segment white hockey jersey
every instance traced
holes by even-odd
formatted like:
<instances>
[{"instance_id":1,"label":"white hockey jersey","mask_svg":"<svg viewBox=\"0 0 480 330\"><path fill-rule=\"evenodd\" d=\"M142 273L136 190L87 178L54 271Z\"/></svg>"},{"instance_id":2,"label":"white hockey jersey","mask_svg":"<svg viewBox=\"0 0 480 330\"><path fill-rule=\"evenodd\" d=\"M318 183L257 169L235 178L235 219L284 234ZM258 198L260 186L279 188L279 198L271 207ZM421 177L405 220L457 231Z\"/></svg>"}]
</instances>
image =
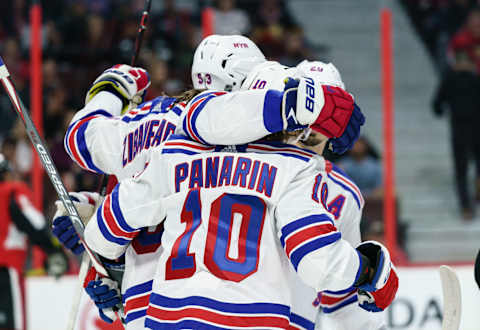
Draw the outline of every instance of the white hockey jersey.
<instances>
[{"instance_id":1,"label":"white hockey jersey","mask_svg":"<svg viewBox=\"0 0 480 330\"><path fill-rule=\"evenodd\" d=\"M261 107L246 107L239 111L237 107L227 107L213 106L222 103L221 99L211 101L211 107L196 110L190 114L184 113L182 117L182 125L178 127L176 134L185 134L196 141L205 144L214 144L233 145L251 142L262 138L271 133L283 131L283 123L281 115L278 111L274 111L273 108L279 108L281 103L281 96L285 85L284 81L287 77L298 78L308 75L326 84L343 85L339 75L335 81L325 81L314 62L303 62L296 67L286 67L277 62L268 61L258 65L249 74L241 86L241 91L264 91L267 98L272 101ZM237 97L236 93L232 93L232 104L238 103L233 98Z\"/></svg>"},{"instance_id":2,"label":"white hockey jersey","mask_svg":"<svg viewBox=\"0 0 480 330\"><path fill-rule=\"evenodd\" d=\"M176 131L182 133L199 142L206 143L215 143L215 139L220 139L225 144L247 143L255 139L263 137L267 131L277 131L282 122L265 109L259 111L255 108L248 108L240 113L231 108L211 107L207 109L197 111L195 116L182 115L182 124ZM294 322L298 328L310 328L305 325L316 321L319 305L325 315L323 322L328 329L378 329L384 324L384 316L380 313L373 314L365 311L356 304L357 298L355 290L340 292L327 291L319 295L311 288L298 281L292 293L296 301L292 308ZM341 170L333 164L331 174L322 181L331 193L324 197L326 205L330 205L333 211L336 224L344 239L355 247L361 242L359 226L363 207L363 199L359 189L351 179ZM305 75L314 76L320 74L320 68L313 62L303 62L296 67L287 67L275 62L270 61L259 65L250 73L242 85L241 90L270 90L284 91L284 81L287 77L298 78ZM348 205L339 211L334 205L338 202L339 190L347 191L346 195L355 197L346 198L343 205ZM230 126L226 127L215 123L232 122L236 123L235 131L243 131L243 135L229 134ZM263 129L258 123L264 121ZM339 80L334 83L341 83L341 76ZM340 310L347 309L347 313ZM246 124L248 129L243 129ZM291 280L295 281L296 275Z\"/></svg>"},{"instance_id":3,"label":"white hockey jersey","mask_svg":"<svg viewBox=\"0 0 480 330\"><path fill-rule=\"evenodd\" d=\"M159 97L142 105L123 116L119 116L122 105L119 99L106 92L100 93L91 100L72 120L65 136L65 148L72 159L82 168L99 173L113 174L120 180L131 177L145 168L149 152L157 147L173 133L182 113L187 113L195 117L196 111L209 111L217 106L234 109L239 113L247 112L246 109L256 108L261 109L265 107L280 114L279 103L273 98L266 95L268 91L253 91L246 93L233 93L229 95L224 92L212 92L208 91L199 95L187 105L181 103L169 108L174 99ZM104 228L108 239L127 246L125 258L125 272L122 284L122 293L126 315L127 329L143 329L143 318L146 312L156 262L161 251L160 244L162 229L156 226L141 229L131 236L133 242L123 240L116 236L117 230L113 224L106 222ZM263 126L263 119L259 118L257 123L249 123L261 130ZM229 124L236 127L236 122L220 123L228 130ZM117 205L112 202L110 210L116 213ZM220 125L216 121L212 120L212 125ZM242 130L235 133L242 136ZM275 104L271 105L273 99Z\"/></svg>"},{"instance_id":4,"label":"white hockey jersey","mask_svg":"<svg viewBox=\"0 0 480 330\"><path fill-rule=\"evenodd\" d=\"M117 237L127 241L139 228L158 224L165 215L162 243L163 249L154 282L146 323L147 327L155 328L163 325L178 328L197 328L208 325L231 329L240 326L274 329L287 329L290 325L290 307L292 303L289 274L292 266L306 283L318 290L344 290L354 284L359 266L359 256L350 244L343 240L335 226L333 218L315 194L319 174L329 176L325 161L311 152L288 145L265 142L225 148L205 146L182 138L173 138L164 143L163 149L152 152L152 157L145 171L133 179L124 180L104 202L86 228L85 237L91 248L108 258L115 258L125 252L125 246L107 238L103 227L106 222L115 222L120 230ZM117 204L117 212L105 213L110 204Z\"/></svg>"}]
</instances>

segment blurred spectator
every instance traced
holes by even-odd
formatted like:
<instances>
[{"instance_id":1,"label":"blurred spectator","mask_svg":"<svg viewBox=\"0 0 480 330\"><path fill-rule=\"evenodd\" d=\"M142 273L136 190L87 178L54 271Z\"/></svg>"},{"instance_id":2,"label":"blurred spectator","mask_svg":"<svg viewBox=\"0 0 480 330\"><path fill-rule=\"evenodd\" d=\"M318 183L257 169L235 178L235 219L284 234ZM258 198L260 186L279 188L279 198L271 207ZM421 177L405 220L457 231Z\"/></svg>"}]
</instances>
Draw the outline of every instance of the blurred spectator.
<instances>
[{"instance_id":1,"label":"blurred spectator","mask_svg":"<svg viewBox=\"0 0 480 330\"><path fill-rule=\"evenodd\" d=\"M294 27L287 30L285 40L285 48L282 56L280 57L279 62L287 66L294 67L302 61L306 59L312 59L312 55L309 49L306 44L303 30L299 27Z\"/></svg>"},{"instance_id":2,"label":"blurred spectator","mask_svg":"<svg viewBox=\"0 0 480 330\"><path fill-rule=\"evenodd\" d=\"M42 0L43 25L42 32L43 62L43 96L44 134L53 158L69 190L98 190L99 176L82 170L70 160L63 147L63 137L74 110L83 107L86 91L100 72L117 63L131 63L141 10L145 0ZM190 68L194 51L201 38L200 12L195 10L197 3L185 6L186 1L164 0L152 2L152 9L137 65L147 68L151 76L151 85L146 99L163 94L175 95L191 86ZM271 59L279 59L292 66L311 55L302 29L292 18L284 0L220 0L210 2L215 4L216 33L228 34L235 33L247 34L255 30L253 38ZM29 60L30 40L29 11L32 0L0 1L0 10L6 14L0 25L0 50L22 100L29 109L30 103L30 73ZM13 110L7 95L0 92L0 144L15 171L11 174L24 181L30 180L32 161L32 150L24 129ZM44 205L46 210L51 211L51 202L56 198L52 185L47 182L44 186ZM45 183L49 179L44 175Z\"/></svg>"},{"instance_id":3,"label":"blurred spectator","mask_svg":"<svg viewBox=\"0 0 480 330\"><path fill-rule=\"evenodd\" d=\"M235 7L235 0L217 0L217 5L214 11L214 18L215 34L229 35L234 34L246 34L250 29L250 22L248 17L244 11Z\"/></svg>"},{"instance_id":4,"label":"blurred spectator","mask_svg":"<svg viewBox=\"0 0 480 330\"><path fill-rule=\"evenodd\" d=\"M286 30L298 26L289 13L284 2L280 0L263 0L258 6L254 20L254 27L252 30L252 37L253 41L260 45L266 57L271 59L278 60L283 54L285 43Z\"/></svg>"},{"instance_id":5,"label":"blurred spectator","mask_svg":"<svg viewBox=\"0 0 480 330\"><path fill-rule=\"evenodd\" d=\"M357 141L346 157L341 160L339 164L357 185L360 189L363 196L367 199L371 198L376 199L381 199L383 195L382 180L382 170L378 155L366 138L362 136Z\"/></svg>"},{"instance_id":6,"label":"blurred spectator","mask_svg":"<svg viewBox=\"0 0 480 330\"><path fill-rule=\"evenodd\" d=\"M459 31L453 38L450 43L450 52L454 57L456 53L461 51L467 53L476 66L477 72L480 73L480 53L478 50L480 46L480 8L476 8L471 11L468 17L464 28Z\"/></svg>"},{"instance_id":7,"label":"blurred spectator","mask_svg":"<svg viewBox=\"0 0 480 330\"><path fill-rule=\"evenodd\" d=\"M151 19L152 28L151 41L151 48L154 53L155 61L159 59L168 64L170 77L176 77L186 82L190 80L189 68L193 59L193 53L199 41L199 29L194 26L194 18L192 14L185 10L179 10L175 5L175 1L171 0L166 0L162 11ZM184 84L180 84L180 88L184 88Z\"/></svg>"},{"instance_id":8,"label":"blurred spectator","mask_svg":"<svg viewBox=\"0 0 480 330\"><path fill-rule=\"evenodd\" d=\"M470 154L475 159L477 176L476 183L476 199L480 202L480 130L478 129L480 122L480 100L477 95L480 90L480 79L476 71L476 67L467 52L460 51L455 54L455 63L451 70L445 74L435 94L433 102L433 110L435 115L440 116L444 113L446 108L448 108L450 117L452 154L454 159L455 177L458 197L461 209L462 215L464 219L471 219L474 214L471 198L468 192L467 176L468 174L468 165Z\"/></svg>"}]
</instances>

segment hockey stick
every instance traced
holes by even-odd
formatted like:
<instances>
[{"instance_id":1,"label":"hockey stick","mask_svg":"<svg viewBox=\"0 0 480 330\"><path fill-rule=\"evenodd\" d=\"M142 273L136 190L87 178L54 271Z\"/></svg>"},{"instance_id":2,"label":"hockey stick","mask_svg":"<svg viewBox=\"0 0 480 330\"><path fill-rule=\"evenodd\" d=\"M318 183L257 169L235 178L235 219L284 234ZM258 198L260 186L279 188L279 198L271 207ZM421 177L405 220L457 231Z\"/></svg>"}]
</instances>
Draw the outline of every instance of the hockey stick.
<instances>
[{"instance_id":1,"label":"hockey stick","mask_svg":"<svg viewBox=\"0 0 480 330\"><path fill-rule=\"evenodd\" d=\"M442 265L439 269L440 276L442 285L443 299L443 313L442 330L458 330L460 326L461 312L461 294L460 283L458 278L454 270L448 266Z\"/></svg>"},{"instance_id":2,"label":"hockey stick","mask_svg":"<svg viewBox=\"0 0 480 330\"><path fill-rule=\"evenodd\" d=\"M72 307L70 312L68 325L67 328L69 330L74 330L75 322L77 318L78 310L80 306L81 298L81 294L83 287L83 283L86 276L87 272L90 267L89 259L85 260L85 255L82 260L80 271L78 276L80 284L75 294ZM151 0L146 0L144 10L139 25L137 36L135 42L135 51L131 61L131 66L135 66L141 47L143 40L144 31L148 28L146 25L151 6ZM99 192L101 196L105 196L107 192L107 188L109 180L109 175L102 175L100 187ZM120 307L120 313L122 312Z\"/></svg>"},{"instance_id":3,"label":"hockey stick","mask_svg":"<svg viewBox=\"0 0 480 330\"><path fill-rule=\"evenodd\" d=\"M143 37L144 33L147 28L147 23L150 10L151 6L151 0L146 0L144 10L140 21L136 39L135 42L135 51L131 61L131 66L135 66L141 47L143 41Z\"/></svg>"},{"instance_id":4,"label":"hockey stick","mask_svg":"<svg viewBox=\"0 0 480 330\"><path fill-rule=\"evenodd\" d=\"M72 301L72 304L67 325L67 330L74 330L80 304L82 295L83 287L83 279L86 277L91 264L89 259L87 255L83 255L81 265L79 272L78 277L81 281L80 286L77 286L74 297Z\"/></svg>"},{"instance_id":5,"label":"hockey stick","mask_svg":"<svg viewBox=\"0 0 480 330\"><path fill-rule=\"evenodd\" d=\"M144 32L146 31L148 18L151 6L151 0L146 0L144 9L139 25L135 42L135 50L131 60L130 66L134 66L136 64L143 40ZM109 176L104 174L101 179L101 183L99 191L100 195L103 197L106 193L109 180Z\"/></svg>"},{"instance_id":6,"label":"hockey stick","mask_svg":"<svg viewBox=\"0 0 480 330\"><path fill-rule=\"evenodd\" d=\"M6 66L0 56L0 79L6 91L15 110L23 122L29 137L38 155L43 166L56 190L58 195L69 215L72 221L74 227L80 238L93 264L99 273L104 276L110 276L100 260L98 255L88 247L84 240L84 226L72 201L53 162L48 150L45 144L42 140L26 109L18 95L12 82L9 77L10 75Z\"/></svg>"}]
</instances>

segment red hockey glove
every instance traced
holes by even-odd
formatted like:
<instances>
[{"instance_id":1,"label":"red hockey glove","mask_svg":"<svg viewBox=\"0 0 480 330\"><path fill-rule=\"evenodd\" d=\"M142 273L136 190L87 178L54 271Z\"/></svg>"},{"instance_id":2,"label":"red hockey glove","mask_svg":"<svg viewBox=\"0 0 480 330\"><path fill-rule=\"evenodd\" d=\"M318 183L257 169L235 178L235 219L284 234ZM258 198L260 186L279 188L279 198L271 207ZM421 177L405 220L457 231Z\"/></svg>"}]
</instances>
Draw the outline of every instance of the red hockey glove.
<instances>
[{"instance_id":1,"label":"red hockey glove","mask_svg":"<svg viewBox=\"0 0 480 330\"><path fill-rule=\"evenodd\" d=\"M330 138L338 138L344 133L354 109L354 101L352 96L344 90L339 87L325 85L321 85L324 97L324 104L318 116L310 126L314 130Z\"/></svg>"}]
</instances>

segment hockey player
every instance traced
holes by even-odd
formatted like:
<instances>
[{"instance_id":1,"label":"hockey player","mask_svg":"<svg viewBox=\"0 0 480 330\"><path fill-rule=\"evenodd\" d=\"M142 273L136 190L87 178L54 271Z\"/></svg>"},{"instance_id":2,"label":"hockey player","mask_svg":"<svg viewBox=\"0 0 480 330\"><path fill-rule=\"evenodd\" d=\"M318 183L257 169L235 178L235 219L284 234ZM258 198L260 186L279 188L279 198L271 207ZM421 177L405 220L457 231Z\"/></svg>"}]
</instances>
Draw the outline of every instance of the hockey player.
<instances>
[{"instance_id":1,"label":"hockey player","mask_svg":"<svg viewBox=\"0 0 480 330\"><path fill-rule=\"evenodd\" d=\"M195 88L211 88L232 90L271 89L284 90L284 80L288 77L300 77L304 75L312 76L318 81L345 89L345 86L337 69L330 63L302 61L297 67L289 68L278 63L266 60L256 65L252 70L248 71L231 59L231 53L238 47L251 47L248 43L240 43L235 39L239 36L227 36L213 35L204 39L196 50L192 67L192 79ZM324 292L316 303L321 305L324 316L322 321L326 329L337 329L337 327L348 329L380 329L384 323L383 315L368 313L357 306L357 294L353 290L348 292ZM350 187L348 196L359 196L354 199L345 198L341 208L335 207L338 202L336 193L323 193L324 204L329 205L335 213L334 218L343 236L353 247L361 243L359 224L364 201L356 186L339 168L335 167L328 179L330 184L325 186L335 191L339 185ZM225 145L247 142L231 135L222 127L211 124L213 118L223 118L223 121L231 120L239 124L238 130L242 131L243 116L254 116L252 109L249 113L239 113L228 109L217 109L217 111L205 112L197 109L195 116L185 116L183 128L184 133L199 142L206 143L214 143L211 136L214 131L216 139L221 135ZM309 297L316 297L316 293L306 286L299 285L294 292L299 298L293 309L300 320L314 322L317 314L316 308L312 306ZM340 139L331 139L337 153L341 153L351 147L350 141L355 141L360 129L353 129L364 123L361 113L353 112L350 126ZM297 139L299 145L321 154L324 146L313 135L303 143ZM330 133L320 129L326 136ZM195 130L187 128L192 126Z\"/></svg>"},{"instance_id":2,"label":"hockey player","mask_svg":"<svg viewBox=\"0 0 480 330\"><path fill-rule=\"evenodd\" d=\"M283 91L286 79L290 77L297 78L306 76L315 78L318 82L345 89L340 74L334 65L330 63L304 61L296 67L286 67L277 62L266 60L262 54L251 59L248 51L241 52L237 50L258 49L254 43L246 37L235 35L231 36L211 35L206 38L200 43L195 52L191 71L193 86L197 89L228 90L232 91L261 90L272 90ZM272 118L254 108L244 109L247 111L239 112L231 108L218 108L208 110L198 109L182 121L183 133L198 142L214 144L221 140L223 144L234 144L245 143L259 139L267 135L272 131L279 131L280 121ZM358 137L364 119L358 107L355 108L347 130L340 125L335 125L335 118L329 127L310 125L313 129L330 138L331 147L334 152L340 154L351 148ZM251 122L259 117L265 121L265 129L258 125L245 125L246 122ZM225 121L237 123L234 127L222 125ZM242 135L230 134L232 128L243 133ZM290 122L295 119L285 115Z\"/></svg>"},{"instance_id":3,"label":"hockey player","mask_svg":"<svg viewBox=\"0 0 480 330\"><path fill-rule=\"evenodd\" d=\"M47 253L46 268L48 274L58 277L66 272L68 264L66 257L59 247L55 246L43 215L34 206L31 201L31 191L23 182L12 181L9 165L4 156L0 152L0 213L2 217L0 223L0 329L26 329L25 316L24 268L27 256L28 241L38 246Z\"/></svg>"},{"instance_id":4,"label":"hockey player","mask_svg":"<svg viewBox=\"0 0 480 330\"><path fill-rule=\"evenodd\" d=\"M128 90L120 93L105 82L117 79L124 85L128 84L128 77L132 68L124 71L125 67L117 67L102 75L96 82L89 93L86 99L93 98L73 120L66 137L66 148L74 159L82 166L91 170L117 174L120 178L129 176L143 169L145 163L144 156L146 150L153 146L157 146L174 129L174 124L164 118L178 118L178 113L182 111L182 104L167 111L162 100L155 100L138 111L133 111L121 118L117 117L110 118L108 113L119 114L123 105L129 102L123 102L116 96L129 93L131 100L137 94L142 94L144 89L148 84L142 76L144 72L135 68L131 78L132 82L136 80L142 82L140 90L134 83L130 86L135 93ZM126 302L127 322L133 321L141 315L137 304L143 302L150 283L142 274L148 274L143 268L139 273L133 271L130 275L126 275L122 286L123 296ZM161 232L158 228L149 233L146 229L139 234L136 241L132 243L131 253L136 257L126 257L130 260L148 259L153 251L158 249ZM223 99L237 107L238 111L243 111L246 106L244 99L254 100L253 106L261 107L263 100L267 98L266 91L253 91L249 93L225 97L219 93L208 94L203 105L197 108L208 108L207 104L214 96ZM57 217L54 222L56 232L72 232L68 224L64 225L60 224L65 218ZM281 116L278 100L270 110L281 121ZM79 247L71 244L73 242L66 233L63 240L75 249ZM110 87L109 91L97 92L101 86L106 89ZM130 306L135 306L132 315L129 319ZM279 94L269 97L279 99ZM164 116L163 120L159 120L159 116ZM317 117L312 117L307 120L312 120ZM218 106L217 99L214 105ZM146 281L139 282L142 278ZM261 123L263 127L263 118Z\"/></svg>"},{"instance_id":5,"label":"hockey player","mask_svg":"<svg viewBox=\"0 0 480 330\"><path fill-rule=\"evenodd\" d=\"M350 244L341 239L332 219L319 198L318 189L323 189L323 178L329 175L329 166L322 158L309 151L278 143L260 142L241 146L219 147L207 146L182 138L172 138L165 143L162 150L152 152L148 167L135 178L122 181L107 198L86 227L85 235L88 243L97 252L108 258L115 258L124 253L125 247L107 239L100 228L107 220L103 210L115 202L118 206L116 218L124 222L122 238L126 240L141 227L158 224L166 216L162 244L164 248L154 281L146 323L147 328L199 328L203 327L234 328L288 328L290 320L289 260L302 279L318 291L331 290L339 291L356 287L369 292L362 294L361 306L372 311L383 310L393 299L399 282L385 248L374 242L362 243L356 251ZM299 87L288 91L283 99L284 108L297 107L295 94L301 94L306 90Z\"/></svg>"}]
</instances>

